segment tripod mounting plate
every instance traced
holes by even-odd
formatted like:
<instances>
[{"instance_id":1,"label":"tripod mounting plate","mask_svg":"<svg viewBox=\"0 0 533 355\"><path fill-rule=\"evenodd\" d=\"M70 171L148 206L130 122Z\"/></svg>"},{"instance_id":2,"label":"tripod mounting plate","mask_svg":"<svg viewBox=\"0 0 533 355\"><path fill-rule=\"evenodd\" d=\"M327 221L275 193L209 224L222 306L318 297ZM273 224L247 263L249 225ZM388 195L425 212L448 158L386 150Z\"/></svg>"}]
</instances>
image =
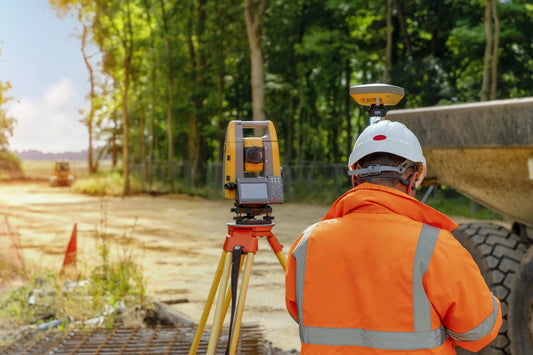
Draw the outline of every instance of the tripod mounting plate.
<instances>
[{"instance_id":1,"label":"tripod mounting plate","mask_svg":"<svg viewBox=\"0 0 533 355\"><path fill-rule=\"evenodd\" d=\"M235 207L230 210L235 213L234 219L238 225L266 225L272 224L272 220L275 218L272 215L272 207L268 205L254 205L256 206L240 205L235 202ZM262 219L258 219L261 217L262 215Z\"/></svg>"},{"instance_id":2,"label":"tripod mounting plate","mask_svg":"<svg viewBox=\"0 0 533 355\"><path fill-rule=\"evenodd\" d=\"M350 95L358 104L367 106L376 105L395 105L399 103L404 96L404 89L397 86L386 84L366 84L364 85L358 85L350 87Z\"/></svg>"}]
</instances>

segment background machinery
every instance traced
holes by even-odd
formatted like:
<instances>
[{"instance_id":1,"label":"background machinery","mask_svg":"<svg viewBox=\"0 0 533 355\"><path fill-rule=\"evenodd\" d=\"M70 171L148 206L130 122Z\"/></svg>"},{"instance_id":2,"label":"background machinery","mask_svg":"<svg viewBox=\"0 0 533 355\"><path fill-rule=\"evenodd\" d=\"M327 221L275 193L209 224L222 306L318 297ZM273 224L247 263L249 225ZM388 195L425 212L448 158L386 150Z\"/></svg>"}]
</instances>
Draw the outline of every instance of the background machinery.
<instances>
[{"instance_id":1,"label":"background machinery","mask_svg":"<svg viewBox=\"0 0 533 355\"><path fill-rule=\"evenodd\" d=\"M473 256L493 293L501 300L503 323L499 336L479 354L500 354L529 355L533 353L533 98L524 98L426 108L393 110L387 113L387 119L402 122L414 132L422 145L429 170L424 184L447 185L473 200L504 216L506 223L464 223L452 233Z\"/></svg>"},{"instance_id":2,"label":"background machinery","mask_svg":"<svg viewBox=\"0 0 533 355\"><path fill-rule=\"evenodd\" d=\"M52 164L51 173L49 177L49 182L51 186L70 186L74 181L74 176L71 171L70 163L67 160L59 159Z\"/></svg>"}]
</instances>

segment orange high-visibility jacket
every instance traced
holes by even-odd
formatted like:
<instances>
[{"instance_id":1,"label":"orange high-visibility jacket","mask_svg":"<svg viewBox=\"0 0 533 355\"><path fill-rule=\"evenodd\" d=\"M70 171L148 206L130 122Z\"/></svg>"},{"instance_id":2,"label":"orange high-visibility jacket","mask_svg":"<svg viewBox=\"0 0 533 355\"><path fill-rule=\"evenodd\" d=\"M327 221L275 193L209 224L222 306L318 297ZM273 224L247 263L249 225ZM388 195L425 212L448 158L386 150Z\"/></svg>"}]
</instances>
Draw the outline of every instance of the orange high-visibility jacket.
<instances>
[{"instance_id":1,"label":"orange high-visibility jacket","mask_svg":"<svg viewBox=\"0 0 533 355\"><path fill-rule=\"evenodd\" d=\"M500 302L492 295L472 257L449 232L458 226L441 213L398 190L378 185L363 183L338 199L321 222L307 228L291 247L287 261L286 284L286 306L293 318L300 324L301 354L455 354L455 344L471 351L478 351L495 338L501 325Z\"/></svg>"}]
</instances>

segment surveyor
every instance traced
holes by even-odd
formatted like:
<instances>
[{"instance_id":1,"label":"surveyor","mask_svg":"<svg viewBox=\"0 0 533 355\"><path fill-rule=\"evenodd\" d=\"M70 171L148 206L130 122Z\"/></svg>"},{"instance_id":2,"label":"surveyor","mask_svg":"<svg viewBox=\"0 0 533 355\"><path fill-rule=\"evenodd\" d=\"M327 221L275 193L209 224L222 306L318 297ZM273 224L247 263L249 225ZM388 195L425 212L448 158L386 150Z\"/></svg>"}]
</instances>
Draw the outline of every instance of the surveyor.
<instances>
[{"instance_id":1,"label":"surveyor","mask_svg":"<svg viewBox=\"0 0 533 355\"><path fill-rule=\"evenodd\" d=\"M443 214L415 199L415 191L426 175L426 161L417 138L406 126L398 122L383 120L366 128L357 139L348 163L354 187L335 202L322 220L306 229L294 243L289 252L286 276L286 305L289 312L299 325L302 354L455 354L455 344L470 351L479 351L496 337L502 322L499 300L492 295L472 257L449 232L458 226Z\"/></svg>"}]
</instances>

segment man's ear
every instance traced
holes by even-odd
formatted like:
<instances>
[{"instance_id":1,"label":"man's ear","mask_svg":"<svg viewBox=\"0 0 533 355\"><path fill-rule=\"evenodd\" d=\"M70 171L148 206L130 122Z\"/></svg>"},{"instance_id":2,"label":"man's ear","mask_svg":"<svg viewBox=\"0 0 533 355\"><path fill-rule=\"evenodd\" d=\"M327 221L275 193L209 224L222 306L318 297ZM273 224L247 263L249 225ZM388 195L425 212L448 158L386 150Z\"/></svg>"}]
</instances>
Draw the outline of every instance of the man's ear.
<instances>
[{"instance_id":1,"label":"man's ear","mask_svg":"<svg viewBox=\"0 0 533 355\"><path fill-rule=\"evenodd\" d=\"M419 175L418 173L414 173L410 175L408 179L409 180L409 184L407 189L407 193L411 195L411 191L412 192L412 196L414 196L416 188L415 185Z\"/></svg>"}]
</instances>

